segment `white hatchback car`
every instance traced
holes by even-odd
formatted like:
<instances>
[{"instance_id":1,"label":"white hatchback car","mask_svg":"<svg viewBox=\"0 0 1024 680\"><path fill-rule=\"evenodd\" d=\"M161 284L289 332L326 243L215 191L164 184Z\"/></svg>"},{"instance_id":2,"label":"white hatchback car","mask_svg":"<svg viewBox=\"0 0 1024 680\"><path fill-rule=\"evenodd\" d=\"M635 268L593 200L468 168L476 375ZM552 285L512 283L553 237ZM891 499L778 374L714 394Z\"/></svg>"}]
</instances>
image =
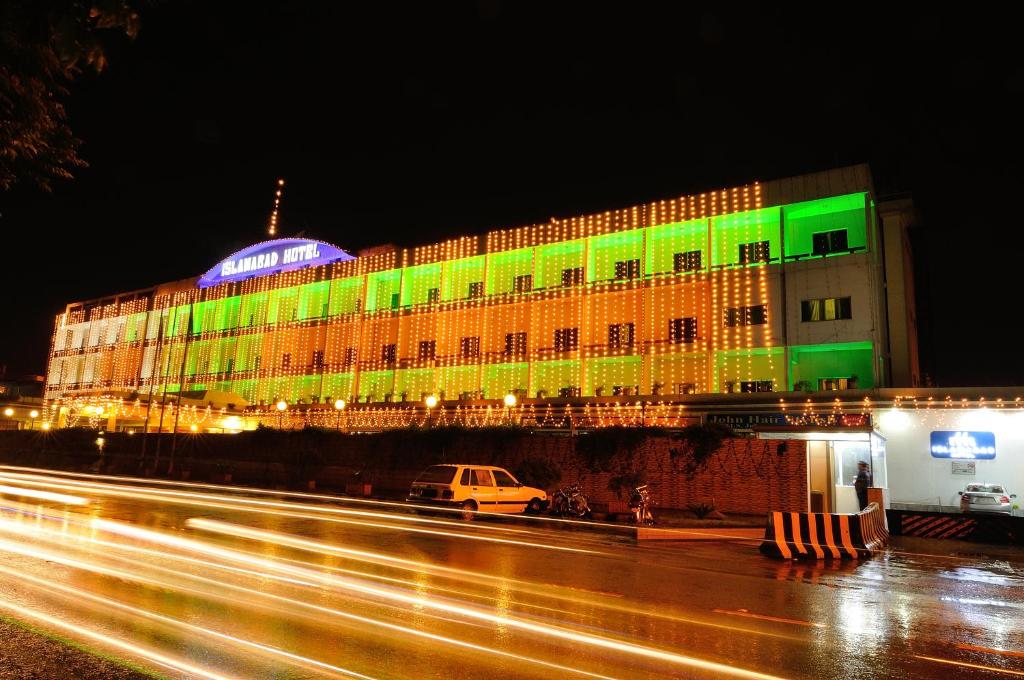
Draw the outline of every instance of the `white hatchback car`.
<instances>
[{"instance_id":1,"label":"white hatchback car","mask_svg":"<svg viewBox=\"0 0 1024 680\"><path fill-rule=\"evenodd\" d=\"M475 465L440 464L431 466L419 475L411 487L407 500L415 503L462 508L467 518L472 516L472 512L479 511L506 513L517 513L521 512L540 513L547 507L548 499L545 491L521 484L506 470L500 467Z\"/></svg>"},{"instance_id":2,"label":"white hatchback car","mask_svg":"<svg viewBox=\"0 0 1024 680\"><path fill-rule=\"evenodd\" d=\"M982 512L1011 513L1012 499L1016 498L1016 494L1009 494L1001 484L968 484L965 491L960 492L960 508L962 512Z\"/></svg>"}]
</instances>

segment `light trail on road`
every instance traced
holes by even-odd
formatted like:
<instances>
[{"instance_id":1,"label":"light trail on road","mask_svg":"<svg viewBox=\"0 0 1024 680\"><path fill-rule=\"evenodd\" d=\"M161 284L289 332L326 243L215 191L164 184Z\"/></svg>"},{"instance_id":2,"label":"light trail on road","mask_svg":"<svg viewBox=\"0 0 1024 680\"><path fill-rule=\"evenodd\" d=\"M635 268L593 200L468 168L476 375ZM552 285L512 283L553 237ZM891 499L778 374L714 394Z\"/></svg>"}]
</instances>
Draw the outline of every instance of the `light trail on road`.
<instances>
[{"instance_id":1,"label":"light trail on road","mask_svg":"<svg viewBox=\"0 0 1024 680\"><path fill-rule=\"evenodd\" d=\"M639 544L625 542L622 529L587 523L540 522L536 519L466 522L410 515L405 504L158 480L61 473L0 466L0 612L98 651L176 677L230 678L253 677L471 677L550 678L552 674L592 678L731 677L764 680L781 677L860 677L880 668L900 677L1019 676L1020 647L1014 615L1024 602L1012 587L1024 577L1022 564L1004 560L955 570L956 596L947 596L949 556L891 551L869 563L836 569L803 565L791 573L736 541ZM973 642L944 636L951 626ZM883 666L864 666L861 658L884 659ZM985 603L1001 605L977 617ZM863 653L851 658L850 644Z\"/></svg>"}]
</instances>

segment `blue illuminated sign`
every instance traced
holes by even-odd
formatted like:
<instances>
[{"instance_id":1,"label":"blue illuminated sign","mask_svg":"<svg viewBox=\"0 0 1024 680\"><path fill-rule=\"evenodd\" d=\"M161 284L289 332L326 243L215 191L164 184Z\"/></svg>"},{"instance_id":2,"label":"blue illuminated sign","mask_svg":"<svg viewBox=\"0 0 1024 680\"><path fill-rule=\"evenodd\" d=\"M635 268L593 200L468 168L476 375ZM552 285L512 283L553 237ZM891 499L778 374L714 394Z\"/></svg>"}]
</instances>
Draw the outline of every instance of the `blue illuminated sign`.
<instances>
[{"instance_id":1,"label":"blue illuminated sign","mask_svg":"<svg viewBox=\"0 0 1024 680\"><path fill-rule=\"evenodd\" d=\"M995 438L993 432L949 431L932 431L931 436L931 455L936 458L978 460L987 460L994 459L996 455Z\"/></svg>"},{"instance_id":2,"label":"blue illuminated sign","mask_svg":"<svg viewBox=\"0 0 1024 680\"><path fill-rule=\"evenodd\" d=\"M254 276L261 276L342 261L356 259L351 255L339 248L323 242L309 239L290 238L268 241L253 245L237 252L223 260L200 277L197 287L204 288L227 282L238 281Z\"/></svg>"}]
</instances>

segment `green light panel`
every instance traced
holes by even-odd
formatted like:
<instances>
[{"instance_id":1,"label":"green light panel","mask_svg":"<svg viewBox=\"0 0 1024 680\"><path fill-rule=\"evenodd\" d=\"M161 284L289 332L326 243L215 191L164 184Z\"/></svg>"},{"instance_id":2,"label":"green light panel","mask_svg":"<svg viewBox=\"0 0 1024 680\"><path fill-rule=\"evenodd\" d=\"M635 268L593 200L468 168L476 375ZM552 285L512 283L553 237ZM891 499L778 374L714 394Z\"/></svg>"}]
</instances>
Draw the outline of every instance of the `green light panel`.
<instances>
[{"instance_id":1,"label":"green light panel","mask_svg":"<svg viewBox=\"0 0 1024 680\"><path fill-rule=\"evenodd\" d=\"M486 295L509 293L514 290L514 282L516 277L533 273L533 248L524 248L488 255L487 270Z\"/></svg>"},{"instance_id":2,"label":"green light panel","mask_svg":"<svg viewBox=\"0 0 1024 680\"><path fill-rule=\"evenodd\" d=\"M786 257L797 255L810 255L813 251L813 235L817 233L845 229L847 234L849 248L866 248L867 244L866 215L866 194L858 193L783 206L782 212L785 227Z\"/></svg>"}]
</instances>

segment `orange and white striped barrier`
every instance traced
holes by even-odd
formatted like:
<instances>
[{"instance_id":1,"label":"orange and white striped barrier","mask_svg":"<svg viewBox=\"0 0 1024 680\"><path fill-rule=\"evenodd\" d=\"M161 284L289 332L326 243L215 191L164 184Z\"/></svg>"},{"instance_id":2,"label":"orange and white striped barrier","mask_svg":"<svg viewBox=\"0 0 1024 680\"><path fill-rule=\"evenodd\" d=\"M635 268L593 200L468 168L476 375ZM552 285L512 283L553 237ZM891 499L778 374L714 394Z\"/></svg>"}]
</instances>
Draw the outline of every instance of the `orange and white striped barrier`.
<instances>
[{"instance_id":1,"label":"orange and white striped barrier","mask_svg":"<svg viewBox=\"0 0 1024 680\"><path fill-rule=\"evenodd\" d=\"M780 512L769 513L760 551L764 554L785 559L858 559L870 557L888 543L889 533L885 512L876 503L872 503L864 510L855 514Z\"/></svg>"}]
</instances>

